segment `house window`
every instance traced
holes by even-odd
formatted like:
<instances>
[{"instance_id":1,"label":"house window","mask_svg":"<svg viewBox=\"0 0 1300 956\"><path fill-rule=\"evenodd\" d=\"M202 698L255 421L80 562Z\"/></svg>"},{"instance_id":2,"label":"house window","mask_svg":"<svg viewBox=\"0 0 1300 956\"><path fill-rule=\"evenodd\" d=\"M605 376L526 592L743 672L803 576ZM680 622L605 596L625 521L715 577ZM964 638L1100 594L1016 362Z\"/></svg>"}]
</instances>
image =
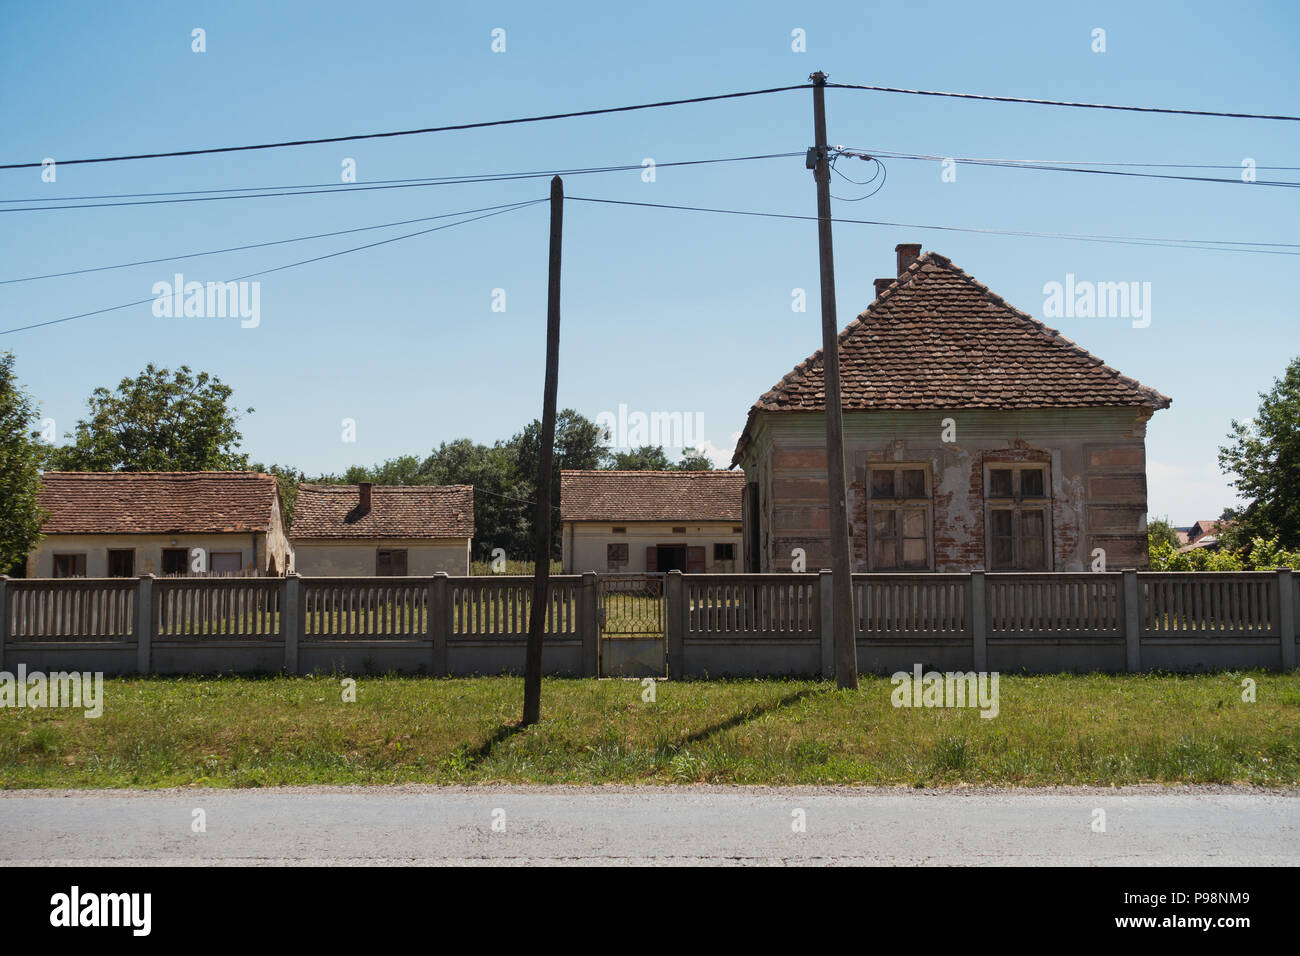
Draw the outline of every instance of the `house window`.
<instances>
[{"instance_id":1,"label":"house window","mask_svg":"<svg viewBox=\"0 0 1300 956\"><path fill-rule=\"evenodd\" d=\"M210 556L210 571L214 574L228 575L237 574L242 568L242 557L240 552L213 552Z\"/></svg>"},{"instance_id":2,"label":"house window","mask_svg":"<svg viewBox=\"0 0 1300 956\"><path fill-rule=\"evenodd\" d=\"M86 556L83 552L74 554L54 554L53 577L58 578L86 577Z\"/></svg>"},{"instance_id":3,"label":"house window","mask_svg":"<svg viewBox=\"0 0 1300 956\"><path fill-rule=\"evenodd\" d=\"M671 529L672 533L677 534L685 534L687 529L683 526L684 527L674 527Z\"/></svg>"},{"instance_id":4,"label":"house window","mask_svg":"<svg viewBox=\"0 0 1300 956\"><path fill-rule=\"evenodd\" d=\"M188 570L188 550L184 548L171 548L162 550L162 572L164 576L173 575L185 575Z\"/></svg>"},{"instance_id":5,"label":"house window","mask_svg":"<svg viewBox=\"0 0 1300 956\"><path fill-rule=\"evenodd\" d=\"M381 549L376 550L376 576L405 576L407 572L407 549Z\"/></svg>"},{"instance_id":6,"label":"house window","mask_svg":"<svg viewBox=\"0 0 1300 956\"><path fill-rule=\"evenodd\" d=\"M107 553L108 567L108 576L113 577L134 577L135 553L133 549L109 549Z\"/></svg>"},{"instance_id":7,"label":"house window","mask_svg":"<svg viewBox=\"0 0 1300 956\"><path fill-rule=\"evenodd\" d=\"M714 544L714 561L734 561L735 557L735 547L734 543L724 543L718 542Z\"/></svg>"},{"instance_id":8,"label":"house window","mask_svg":"<svg viewBox=\"0 0 1300 956\"><path fill-rule=\"evenodd\" d=\"M612 533L617 534L626 534L626 527L619 527L617 526L612 528Z\"/></svg>"},{"instance_id":9,"label":"house window","mask_svg":"<svg viewBox=\"0 0 1300 956\"><path fill-rule=\"evenodd\" d=\"M871 466L869 474L869 505L870 513L868 531L869 566L873 570L928 570L931 563L931 491L928 469L924 467L891 464Z\"/></svg>"},{"instance_id":10,"label":"house window","mask_svg":"<svg viewBox=\"0 0 1300 956\"><path fill-rule=\"evenodd\" d=\"M1050 488L1046 465L990 465L986 471L987 543L989 569L995 571L1050 570Z\"/></svg>"},{"instance_id":11,"label":"house window","mask_svg":"<svg viewBox=\"0 0 1300 956\"><path fill-rule=\"evenodd\" d=\"M629 562L629 545L626 543L607 543L607 570L613 571L625 568Z\"/></svg>"}]
</instances>

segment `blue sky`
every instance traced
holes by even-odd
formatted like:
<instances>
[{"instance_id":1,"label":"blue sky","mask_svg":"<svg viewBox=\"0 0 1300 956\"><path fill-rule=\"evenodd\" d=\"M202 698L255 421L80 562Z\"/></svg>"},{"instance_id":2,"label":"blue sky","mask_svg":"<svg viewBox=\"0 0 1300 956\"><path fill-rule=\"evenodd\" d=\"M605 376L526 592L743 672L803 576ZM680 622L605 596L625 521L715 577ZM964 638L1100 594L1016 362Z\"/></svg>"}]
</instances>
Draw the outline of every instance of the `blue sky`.
<instances>
[{"instance_id":1,"label":"blue sky","mask_svg":"<svg viewBox=\"0 0 1300 956\"><path fill-rule=\"evenodd\" d=\"M797 84L819 68L834 81L1056 99L1269 113L1299 113L1295 4L978 4L612 4L254 3L29 4L0 2L0 163L277 141L477 121ZM0 337L60 434L73 427L91 390L156 364L209 370L234 387L249 455L318 472L428 451L444 439L504 439L540 413L546 293L546 207L539 206L261 278L261 325L242 329L237 319L157 319L149 304ZM815 223L567 203L560 402L592 417L619 407L702 414L707 443L725 455L755 398L820 345ZM871 302L873 278L890 274L899 241L936 249L1025 311L1043 317L1045 283L1066 279L1151 283L1150 327L1115 318L1049 320L1076 342L1175 401L1149 424L1150 511L1181 524L1216 515L1232 498L1215 460L1231 419L1251 416L1263 391L1300 350L1295 296L1300 260L1291 256L1100 244L879 226L837 225L835 247L841 325ZM58 168L54 184L32 169L0 171L0 198L16 199L336 182L348 157L363 181L689 160L804 150L811 142L811 93L801 90L731 101L484 130L199 157ZM835 215L892 222L1048 232L1295 242L1296 194L1292 190L958 165L956 182L942 182L937 163L889 160L885 188L862 202L835 202ZM836 90L827 93L830 142L863 148L951 156L1106 162L1300 165L1300 124L1091 111ZM334 194L92 209L0 213L0 280L436 215L546 196L545 179ZM217 281L417 229L419 225L196 259L0 287L0 330L149 297L156 281ZM633 171L566 178L568 195L808 214L815 212L813 181L801 158L660 170L652 184ZM792 289L808 289L808 312L791 311ZM193 28L206 30L206 53L191 52ZM1093 29L1106 30L1106 52L1091 51ZM493 29L505 29L506 52L491 51ZM356 420L356 442L343 442L342 419ZM807 52L792 51L792 30L805 30ZM493 312L493 289L505 289L505 312ZM838 197L865 191L836 179Z\"/></svg>"}]
</instances>

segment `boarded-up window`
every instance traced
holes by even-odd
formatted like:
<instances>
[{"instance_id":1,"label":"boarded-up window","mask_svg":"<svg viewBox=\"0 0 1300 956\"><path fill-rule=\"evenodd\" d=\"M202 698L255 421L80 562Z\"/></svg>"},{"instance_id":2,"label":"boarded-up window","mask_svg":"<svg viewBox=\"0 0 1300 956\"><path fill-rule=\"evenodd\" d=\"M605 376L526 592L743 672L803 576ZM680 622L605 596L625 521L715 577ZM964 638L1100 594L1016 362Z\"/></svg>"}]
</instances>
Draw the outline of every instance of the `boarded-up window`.
<instances>
[{"instance_id":1,"label":"boarded-up window","mask_svg":"<svg viewBox=\"0 0 1300 956\"><path fill-rule=\"evenodd\" d=\"M1050 527L1049 521L1051 501L1046 465L1028 464L1000 465L988 465L986 484L988 555L990 571L1051 570Z\"/></svg>"},{"instance_id":2,"label":"boarded-up window","mask_svg":"<svg viewBox=\"0 0 1300 956\"><path fill-rule=\"evenodd\" d=\"M226 575L237 574L242 568L242 555L238 552L213 552L210 556L210 571L215 574Z\"/></svg>"},{"instance_id":3,"label":"boarded-up window","mask_svg":"<svg viewBox=\"0 0 1300 956\"><path fill-rule=\"evenodd\" d=\"M629 562L629 545L626 543L607 543L607 570L614 571L626 568Z\"/></svg>"},{"instance_id":4,"label":"boarded-up window","mask_svg":"<svg viewBox=\"0 0 1300 956\"><path fill-rule=\"evenodd\" d=\"M407 549L377 549L376 566L376 576L405 576L407 572Z\"/></svg>"},{"instance_id":5,"label":"boarded-up window","mask_svg":"<svg viewBox=\"0 0 1300 956\"><path fill-rule=\"evenodd\" d=\"M86 556L83 552L75 554L54 554L53 577L58 578L86 577Z\"/></svg>"},{"instance_id":6,"label":"boarded-up window","mask_svg":"<svg viewBox=\"0 0 1300 956\"><path fill-rule=\"evenodd\" d=\"M869 567L873 570L927 570L930 566L931 501L928 468L913 465L871 465L869 485L870 491L868 534Z\"/></svg>"}]
</instances>

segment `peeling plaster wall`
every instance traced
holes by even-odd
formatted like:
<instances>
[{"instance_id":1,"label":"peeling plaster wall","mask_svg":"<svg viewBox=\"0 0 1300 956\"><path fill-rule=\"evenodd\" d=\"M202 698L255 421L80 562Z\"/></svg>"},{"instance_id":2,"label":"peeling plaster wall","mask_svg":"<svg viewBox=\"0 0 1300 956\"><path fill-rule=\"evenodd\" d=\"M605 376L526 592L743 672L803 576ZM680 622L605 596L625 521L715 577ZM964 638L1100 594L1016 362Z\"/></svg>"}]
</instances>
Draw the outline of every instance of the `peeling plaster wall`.
<instances>
[{"instance_id":1,"label":"peeling plaster wall","mask_svg":"<svg viewBox=\"0 0 1300 956\"><path fill-rule=\"evenodd\" d=\"M932 571L963 571L988 567L985 530L985 466L998 463L1036 462L1048 465L1052 502L1049 519L1053 571L1090 570L1094 549L1104 549L1107 568L1147 568L1145 446L1145 423L1151 412L1134 408L1093 409L965 410L930 412L849 412L844 417L852 549L854 571L868 571L867 473L869 464L890 461L924 465L932 477ZM821 413L760 413L742 463L749 481L758 481L763 492L760 512L763 571L791 571L791 551L803 548L809 572L829 566L829 515L826 505L824 417ZM952 420L955 441L943 442L947 419Z\"/></svg>"}]
</instances>

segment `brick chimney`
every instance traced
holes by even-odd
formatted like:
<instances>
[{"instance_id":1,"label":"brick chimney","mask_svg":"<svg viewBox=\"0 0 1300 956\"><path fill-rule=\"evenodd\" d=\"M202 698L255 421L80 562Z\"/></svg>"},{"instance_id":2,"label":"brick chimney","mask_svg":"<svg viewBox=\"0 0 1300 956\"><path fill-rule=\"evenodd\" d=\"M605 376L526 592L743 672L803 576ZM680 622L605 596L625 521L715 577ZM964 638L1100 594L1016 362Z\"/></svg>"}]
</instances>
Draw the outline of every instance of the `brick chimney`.
<instances>
[{"instance_id":1,"label":"brick chimney","mask_svg":"<svg viewBox=\"0 0 1300 956\"><path fill-rule=\"evenodd\" d=\"M902 277L912 263L920 257L922 247L920 243L908 243L896 245L897 261L897 277Z\"/></svg>"},{"instance_id":2,"label":"brick chimney","mask_svg":"<svg viewBox=\"0 0 1300 956\"><path fill-rule=\"evenodd\" d=\"M891 277L889 278L876 278L874 281L876 297L879 298L883 293L895 280L895 279Z\"/></svg>"},{"instance_id":3,"label":"brick chimney","mask_svg":"<svg viewBox=\"0 0 1300 956\"><path fill-rule=\"evenodd\" d=\"M373 482L362 482L358 484L359 492L359 500L358 511L363 514L369 512L371 508L372 488Z\"/></svg>"}]
</instances>

